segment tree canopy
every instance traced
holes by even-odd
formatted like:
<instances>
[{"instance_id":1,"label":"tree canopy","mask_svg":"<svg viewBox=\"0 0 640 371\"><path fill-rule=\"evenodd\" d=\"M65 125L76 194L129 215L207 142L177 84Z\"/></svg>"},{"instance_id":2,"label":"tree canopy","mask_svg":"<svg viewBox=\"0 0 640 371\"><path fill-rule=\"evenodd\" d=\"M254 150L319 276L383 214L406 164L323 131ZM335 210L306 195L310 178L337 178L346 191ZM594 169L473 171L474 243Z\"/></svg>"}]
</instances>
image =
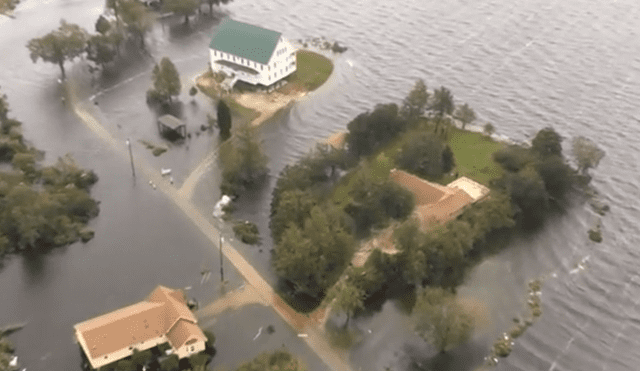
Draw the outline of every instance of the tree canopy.
<instances>
[{"instance_id":1,"label":"tree canopy","mask_svg":"<svg viewBox=\"0 0 640 371\"><path fill-rule=\"evenodd\" d=\"M347 326L352 315L359 309L363 309L364 307L365 291L352 281L344 280L332 288L335 292L335 301L333 301L332 308L339 312L344 312L347 316L345 323L345 327Z\"/></svg>"},{"instance_id":2,"label":"tree canopy","mask_svg":"<svg viewBox=\"0 0 640 371\"><path fill-rule=\"evenodd\" d=\"M599 163L605 155L605 152L597 146L594 142L587 138L580 136L574 139L572 145L572 152L578 166L578 171L585 175L587 175L589 169L597 167Z\"/></svg>"},{"instance_id":3,"label":"tree canopy","mask_svg":"<svg viewBox=\"0 0 640 371\"><path fill-rule=\"evenodd\" d=\"M147 100L151 102L155 100L160 102L167 101L172 102L172 96L176 96L180 94L181 90L181 84L178 72L174 65L169 58L165 57L159 62L161 63L155 65L152 71L153 88L147 92Z\"/></svg>"},{"instance_id":4,"label":"tree canopy","mask_svg":"<svg viewBox=\"0 0 640 371\"><path fill-rule=\"evenodd\" d=\"M138 41L138 45L143 49L145 48L145 43L144 39L147 32L150 31L155 20L152 12L140 1L124 0L113 0L114 7L114 11L126 26L126 30L132 37ZM107 0L109 4L112 0Z\"/></svg>"},{"instance_id":5,"label":"tree canopy","mask_svg":"<svg viewBox=\"0 0 640 371\"><path fill-rule=\"evenodd\" d=\"M468 341L471 337L474 327L474 318L464 307L457 302L455 296L451 293L441 288L425 288L419 292L413 310L413 315L416 325L416 330L423 339L434 346L441 353L456 347Z\"/></svg>"},{"instance_id":6,"label":"tree canopy","mask_svg":"<svg viewBox=\"0 0 640 371\"><path fill-rule=\"evenodd\" d=\"M364 156L372 154L378 148L387 143L397 136L406 126L406 121L399 116L398 106L393 103L389 104L385 104L377 105L372 112L363 113L359 115L347 125L349 131L347 135L346 140L349 152L356 157Z\"/></svg>"},{"instance_id":7,"label":"tree canopy","mask_svg":"<svg viewBox=\"0 0 640 371\"><path fill-rule=\"evenodd\" d=\"M551 156L562 156L562 144L561 146L562 139L558 133L551 127L546 127L548 128L541 129L536 135L532 141L532 151L540 157L545 158Z\"/></svg>"},{"instance_id":8,"label":"tree canopy","mask_svg":"<svg viewBox=\"0 0 640 371\"><path fill-rule=\"evenodd\" d=\"M20 0L0 0L0 14L7 14L15 9Z\"/></svg>"},{"instance_id":9,"label":"tree canopy","mask_svg":"<svg viewBox=\"0 0 640 371\"><path fill-rule=\"evenodd\" d=\"M442 86L434 91L432 103L430 108L436 112L440 116L446 115L451 115L455 107L454 100L453 96L450 90L443 86Z\"/></svg>"},{"instance_id":10,"label":"tree canopy","mask_svg":"<svg viewBox=\"0 0 640 371\"><path fill-rule=\"evenodd\" d=\"M293 285L295 294L304 294L319 300L325 294L325 290L334 284L348 263L353 253L355 242L347 230L342 213L333 206L320 207L316 206L311 209L309 217L305 219L303 228L291 223L284 231L274 250L273 265L277 274Z\"/></svg>"},{"instance_id":11,"label":"tree canopy","mask_svg":"<svg viewBox=\"0 0 640 371\"><path fill-rule=\"evenodd\" d=\"M163 5L163 10L167 12L172 12L175 14L180 15L185 17L185 24L189 23L189 16L194 14L196 10L200 5L200 0L164 0Z\"/></svg>"},{"instance_id":12,"label":"tree canopy","mask_svg":"<svg viewBox=\"0 0 640 371\"><path fill-rule=\"evenodd\" d=\"M290 353L285 349L281 349L268 353L262 353L254 358L254 359L239 366L236 371L306 371L307 367Z\"/></svg>"},{"instance_id":13,"label":"tree canopy","mask_svg":"<svg viewBox=\"0 0 640 371\"><path fill-rule=\"evenodd\" d=\"M232 118L230 110L228 106L223 99L219 99L217 107L217 124L220 130L220 135L221 139L226 140L231 136L231 131L230 133L232 122Z\"/></svg>"},{"instance_id":14,"label":"tree canopy","mask_svg":"<svg viewBox=\"0 0 640 371\"><path fill-rule=\"evenodd\" d=\"M239 195L244 189L256 186L264 180L268 174L268 158L265 154L257 133L254 128L248 125L244 125L237 130L236 134L231 140L226 142L220 149L220 156L223 173L223 180L220 187L223 194L235 196Z\"/></svg>"},{"instance_id":15,"label":"tree canopy","mask_svg":"<svg viewBox=\"0 0 640 371\"><path fill-rule=\"evenodd\" d=\"M450 171L455 165L453 155L450 148L434 135L429 133L422 133L411 138L403 145L401 150L396 159L398 166L410 172L423 177L431 179L435 179Z\"/></svg>"},{"instance_id":16,"label":"tree canopy","mask_svg":"<svg viewBox=\"0 0 640 371\"><path fill-rule=\"evenodd\" d=\"M88 35L86 31L79 26L74 24L68 24L65 20L61 20L61 24L59 28L40 38L35 38L30 40L27 45L31 58L34 63L41 59L46 62L57 64L60 68L63 79L66 77L64 66L64 62L73 59L82 55L85 50Z\"/></svg>"},{"instance_id":17,"label":"tree canopy","mask_svg":"<svg viewBox=\"0 0 640 371\"><path fill-rule=\"evenodd\" d=\"M456 118L462 122L462 129L465 129L466 125L476 120L476 115L473 109L466 103L456 109L455 114L455 118Z\"/></svg>"},{"instance_id":18,"label":"tree canopy","mask_svg":"<svg viewBox=\"0 0 640 371\"><path fill-rule=\"evenodd\" d=\"M424 113L427 103L429 96L426 85L422 79L418 79L411 90L408 95L403 101L402 112L405 118L410 119L415 119L419 117Z\"/></svg>"}]
</instances>

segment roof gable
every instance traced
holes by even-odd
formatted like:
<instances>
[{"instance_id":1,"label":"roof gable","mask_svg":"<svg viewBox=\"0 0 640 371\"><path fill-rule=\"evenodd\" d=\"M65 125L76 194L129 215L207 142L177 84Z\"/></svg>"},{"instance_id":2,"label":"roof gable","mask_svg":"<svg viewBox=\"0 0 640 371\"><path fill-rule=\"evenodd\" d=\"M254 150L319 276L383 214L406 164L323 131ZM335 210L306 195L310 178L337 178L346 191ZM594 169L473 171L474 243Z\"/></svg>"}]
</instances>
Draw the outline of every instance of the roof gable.
<instances>
[{"instance_id":1,"label":"roof gable","mask_svg":"<svg viewBox=\"0 0 640 371\"><path fill-rule=\"evenodd\" d=\"M217 50L263 64L268 63L280 39L281 33L256 26L236 21L228 17L220 23L216 29L210 44L210 48Z\"/></svg>"}]
</instances>

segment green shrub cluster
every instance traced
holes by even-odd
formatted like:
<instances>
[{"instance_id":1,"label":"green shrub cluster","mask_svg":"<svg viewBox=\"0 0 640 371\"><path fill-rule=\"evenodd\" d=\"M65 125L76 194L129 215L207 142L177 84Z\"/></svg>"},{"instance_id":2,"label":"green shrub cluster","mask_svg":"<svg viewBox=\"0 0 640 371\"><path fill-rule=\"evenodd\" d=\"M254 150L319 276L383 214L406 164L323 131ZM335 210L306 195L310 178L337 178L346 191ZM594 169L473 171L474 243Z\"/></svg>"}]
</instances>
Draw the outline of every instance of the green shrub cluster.
<instances>
[{"instance_id":1,"label":"green shrub cluster","mask_svg":"<svg viewBox=\"0 0 640 371\"><path fill-rule=\"evenodd\" d=\"M570 166L562 153L561 138L552 127L540 130L532 141L531 147L525 147L521 145L511 145L493 154L494 160L499 163L505 172L502 178L496 180L493 185L509 194L518 218L525 226L540 224L550 207L550 200L560 200L578 183L577 171Z\"/></svg>"},{"instance_id":2,"label":"green shrub cluster","mask_svg":"<svg viewBox=\"0 0 640 371\"><path fill-rule=\"evenodd\" d=\"M89 190L98 179L95 173L79 168L70 156L61 157L53 166L42 167L39 163L40 155L36 149L27 145L21 133L21 122L7 117L8 107L4 96L0 95L0 162L11 163L11 170L0 171L0 256L7 252L27 249L39 251L81 240L85 241L93 237L93 232L86 228L86 224L99 213L98 203L90 197Z\"/></svg>"}]
</instances>

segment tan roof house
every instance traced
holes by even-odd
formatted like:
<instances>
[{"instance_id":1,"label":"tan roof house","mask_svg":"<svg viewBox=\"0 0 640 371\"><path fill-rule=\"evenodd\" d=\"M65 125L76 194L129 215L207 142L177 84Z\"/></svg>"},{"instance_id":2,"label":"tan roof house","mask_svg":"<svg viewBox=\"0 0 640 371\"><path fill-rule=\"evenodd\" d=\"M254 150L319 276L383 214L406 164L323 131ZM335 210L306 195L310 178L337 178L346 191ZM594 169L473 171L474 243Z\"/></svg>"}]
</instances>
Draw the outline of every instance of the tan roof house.
<instances>
[{"instance_id":1,"label":"tan roof house","mask_svg":"<svg viewBox=\"0 0 640 371\"><path fill-rule=\"evenodd\" d=\"M91 365L95 369L131 355L134 349L142 351L167 342L172 348L175 353L180 359L205 350L206 337L197 324L197 320L188 307L183 292L158 285L145 300L86 321L79 323L74 326L76 338Z\"/></svg>"},{"instance_id":2,"label":"tan roof house","mask_svg":"<svg viewBox=\"0 0 640 371\"><path fill-rule=\"evenodd\" d=\"M489 189L482 185L466 177L460 177L446 186L439 185L425 180L401 170L393 169L390 174L390 179L409 190L414 194L416 201L416 205L414 215L418 220L423 230L428 228L429 225L445 222L454 218L462 212L465 206L469 205L483 198L489 193Z\"/></svg>"}]
</instances>

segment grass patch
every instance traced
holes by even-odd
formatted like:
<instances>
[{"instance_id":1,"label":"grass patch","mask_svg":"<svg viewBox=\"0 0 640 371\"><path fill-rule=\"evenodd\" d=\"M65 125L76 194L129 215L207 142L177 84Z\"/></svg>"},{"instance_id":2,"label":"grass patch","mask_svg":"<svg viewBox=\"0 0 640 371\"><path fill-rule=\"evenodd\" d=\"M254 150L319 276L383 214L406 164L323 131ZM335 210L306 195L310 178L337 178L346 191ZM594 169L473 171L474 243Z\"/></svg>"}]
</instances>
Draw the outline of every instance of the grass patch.
<instances>
[{"instance_id":1,"label":"grass patch","mask_svg":"<svg viewBox=\"0 0 640 371\"><path fill-rule=\"evenodd\" d=\"M331 60L317 53L305 50L299 50L296 54L297 66L296 71L289 77L289 83L295 86L296 85L301 88L308 91L313 91L322 85L326 81L333 71L333 64Z\"/></svg>"},{"instance_id":2,"label":"grass patch","mask_svg":"<svg viewBox=\"0 0 640 371\"><path fill-rule=\"evenodd\" d=\"M165 146L159 145L157 145L149 141L143 140L139 140L140 143L144 145L147 149L151 150L153 155L157 157L166 152L169 149Z\"/></svg>"},{"instance_id":3,"label":"grass patch","mask_svg":"<svg viewBox=\"0 0 640 371\"><path fill-rule=\"evenodd\" d=\"M492 158L493 153L503 148L504 144L494 141L482 134L463 130L456 128L451 128L450 137L448 143L455 157L456 165L453 171L458 173L459 176L465 176L474 180L488 187L491 180L500 178L503 174L503 170Z\"/></svg>"}]
</instances>

